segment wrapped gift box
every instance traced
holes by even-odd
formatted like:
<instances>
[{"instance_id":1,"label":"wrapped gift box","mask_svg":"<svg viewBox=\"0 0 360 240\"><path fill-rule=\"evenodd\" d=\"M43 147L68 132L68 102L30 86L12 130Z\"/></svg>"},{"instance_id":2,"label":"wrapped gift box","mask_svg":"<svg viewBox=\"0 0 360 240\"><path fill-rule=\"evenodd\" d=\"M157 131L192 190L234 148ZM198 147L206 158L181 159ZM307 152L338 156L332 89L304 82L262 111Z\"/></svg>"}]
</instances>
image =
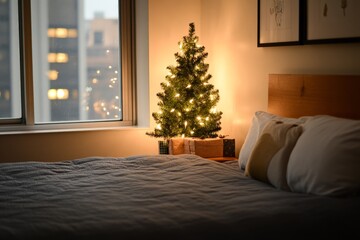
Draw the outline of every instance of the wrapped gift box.
<instances>
[{"instance_id":1,"label":"wrapped gift box","mask_svg":"<svg viewBox=\"0 0 360 240\"><path fill-rule=\"evenodd\" d=\"M171 138L169 142L169 154L176 155L180 154L184 154L184 138L180 137L176 137L178 138Z\"/></svg>"},{"instance_id":2,"label":"wrapped gift box","mask_svg":"<svg viewBox=\"0 0 360 240\"><path fill-rule=\"evenodd\" d=\"M193 154L201 156L206 158L229 157L235 157L235 139L219 138L209 138L205 139L193 138L184 138L178 137L176 138L171 138L169 142L169 154L175 155L180 154Z\"/></svg>"},{"instance_id":3,"label":"wrapped gift box","mask_svg":"<svg viewBox=\"0 0 360 240\"><path fill-rule=\"evenodd\" d=\"M223 139L217 138L200 139L196 138L184 138L184 153L190 154L194 154L199 156L207 158L214 157L222 157L223 155Z\"/></svg>"},{"instance_id":4,"label":"wrapped gift box","mask_svg":"<svg viewBox=\"0 0 360 240\"><path fill-rule=\"evenodd\" d=\"M224 144L223 151L223 157L235 157L235 139L230 139L224 138L223 141L223 146Z\"/></svg>"}]
</instances>

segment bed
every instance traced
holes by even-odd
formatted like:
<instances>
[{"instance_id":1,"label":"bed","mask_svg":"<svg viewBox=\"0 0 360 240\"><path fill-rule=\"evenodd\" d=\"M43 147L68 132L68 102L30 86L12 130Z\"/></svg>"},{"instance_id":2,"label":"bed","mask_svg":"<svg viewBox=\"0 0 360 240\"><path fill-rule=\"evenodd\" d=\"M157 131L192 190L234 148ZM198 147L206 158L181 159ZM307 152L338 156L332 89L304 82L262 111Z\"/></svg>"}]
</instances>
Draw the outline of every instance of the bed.
<instances>
[{"instance_id":1,"label":"bed","mask_svg":"<svg viewBox=\"0 0 360 240\"><path fill-rule=\"evenodd\" d=\"M237 161L216 162L191 154L171 155L139 155L122 158L94 157L58 162L25 162L0 164L0 239L265 239L286 238L293 239L337 237L343 239L360 239L360 211L360 147L359 96L360 76L330 76L269 74L269 111L256 112ZM338 85L342 86L340 99L336 100ZM335 101L337 105L330 108L324 107ZM326 91L318 87L326 81ZM316 140L325 131L326 137Z\"/></svg>"}]
</instances>

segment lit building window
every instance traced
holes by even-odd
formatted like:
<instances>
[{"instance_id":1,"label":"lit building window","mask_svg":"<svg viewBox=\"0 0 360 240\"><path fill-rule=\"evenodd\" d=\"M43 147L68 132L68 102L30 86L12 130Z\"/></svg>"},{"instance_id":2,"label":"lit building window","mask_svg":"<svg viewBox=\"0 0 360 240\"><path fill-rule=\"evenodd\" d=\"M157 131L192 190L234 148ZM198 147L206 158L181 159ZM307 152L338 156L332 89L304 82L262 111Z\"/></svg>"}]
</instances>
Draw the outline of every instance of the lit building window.
<instances>
[{"instance_id":1,"label":"lit building window","mask_svg":"<svg viewBox=\"0 0 360 240\"><path fill-rule=\"evenodd\" d=\"M51 100L65 100L69 98L69 90L67 89L49 89L48 92L48 99Z\"/></svg>"},{"instance_id":2,"label":"lit building window","mask_svg":"<svg viewBox=\"0 0 360 240\"><path fill-rule=\"evenodd\" d=\"M64 53L49 53L48 56L48 62L51 63L64 63L68 62L69 59L68 54Z\"/></svg>"},{"instance_id":3,"label":"lit building window","mask_svg":"<svg viewBox=\"0 0 360 240\"><path fill-rule=\"evenodd\" d=\"M55 70L49 70L48 75L49 80L57 80L58 78L59 72Z\"/></svg>"},{"instance_id":4,"label":"lit building window","mask_svg":"<svg viewBox=\"0 0 360 240\"><path fill-rule=\"evenodd\" d=\"M49 28L48 31L48 37L57 38L76 38L78 36L77 31L76 29L58 28Z\"/></svg>"}]
</instances>

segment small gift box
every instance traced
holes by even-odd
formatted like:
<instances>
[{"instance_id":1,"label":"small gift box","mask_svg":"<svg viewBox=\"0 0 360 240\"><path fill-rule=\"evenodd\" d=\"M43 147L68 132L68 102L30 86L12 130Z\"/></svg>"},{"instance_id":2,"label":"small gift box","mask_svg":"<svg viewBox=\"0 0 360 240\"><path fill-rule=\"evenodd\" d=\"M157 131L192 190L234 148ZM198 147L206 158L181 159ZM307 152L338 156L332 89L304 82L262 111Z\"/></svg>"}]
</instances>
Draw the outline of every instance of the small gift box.
<instances>
[{"instance_id":1,"label":"small gift box","mask_svg":"<svg viewBox=\"0 0 360 240\"><path fill-rule=\"evenodd\" d=\"M207 158L216 157L222 157L223 155L223 139L217 138L197 139L199 138L184 138L184 153L190 154L194 154L199 156Z\"/></svg>"},{"instance_id":2,"label":"small gift box","mask_svg":"<svg viewBox=\"0 0 360 240\"><path fill-rule=\"evenodd\" d=\"M176 138L171 138L169 141L169 154L175 155L180 154L193 154L201 156L206 158L227 157L235 157L235 139L219 138L208 138L204 139L196 138L186 138L178 137Z\"/></svg>"},{"instance_id":3,"label":"small gift box","mask_svg":"<svg viewBox=\"0 0 360 240\"><path fill-rule=\"evenodd\" d=\"M235 139L230 139L224 138L223 141L223 146L224 144L223 151L223 157L235 157Z\"/></svg>"},{"instance_id":4,"label":"small gift box","mask_svg":"<svg viewBox=\"0 0 360 240\"><path fill-rule=\"evenodd\" d=\"M169 141L169 154L176 155L180 154L184 154L184 138L180 137L176 137L178 138L171 138Z\"/></svg>"}]
</instances>

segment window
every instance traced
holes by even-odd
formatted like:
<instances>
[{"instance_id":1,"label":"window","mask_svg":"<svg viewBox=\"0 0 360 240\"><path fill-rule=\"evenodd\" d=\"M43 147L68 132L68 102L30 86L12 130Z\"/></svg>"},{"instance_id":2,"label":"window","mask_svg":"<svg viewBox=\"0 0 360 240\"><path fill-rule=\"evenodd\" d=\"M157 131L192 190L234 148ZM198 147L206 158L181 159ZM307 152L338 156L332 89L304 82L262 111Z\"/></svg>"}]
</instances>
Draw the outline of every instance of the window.
<instances>
[{"instance_id":1,"label":"window","mask_svg":"<svg viewBox=\"0 0 360 240\"><path fill-rule=\"evenodd\" d=\"M17 6L18 8L17 1L0 1L0 78L0 120L6 120L17 119L21 118L21 96L20 73L20 69L19 65L20 61L19 44L19 28Z\"/></svg>"},{"instance_id":2,"label":"window","mask_svg":"<svg viewBox=\"0 0 360 240\"><path fill-rule=\"evenodd\" d=\"M99 46L103 45L103 32L101 31L95 31L94 34L94 45L101 45Z\"/></svg>"},{"instance_id":3,"label":"window","mask_svg":"<svg viewBox=\"0 0 360 240\"><path fill-rule=\"evenodd\" d=\"M133 0L85 0L27 0L19 1L20 9L14 1L0 1L0 33L2 37L0 43L0 124L7 125L10 120L16 121L21 125L30 126L34 128L70 127L74 126L78 129L81 125L92 126L107 126L133 125L135 120L134 113L134 38L134 5ZM19 25L17 19L21 20Z\"/></svg>"}]
</instances>

